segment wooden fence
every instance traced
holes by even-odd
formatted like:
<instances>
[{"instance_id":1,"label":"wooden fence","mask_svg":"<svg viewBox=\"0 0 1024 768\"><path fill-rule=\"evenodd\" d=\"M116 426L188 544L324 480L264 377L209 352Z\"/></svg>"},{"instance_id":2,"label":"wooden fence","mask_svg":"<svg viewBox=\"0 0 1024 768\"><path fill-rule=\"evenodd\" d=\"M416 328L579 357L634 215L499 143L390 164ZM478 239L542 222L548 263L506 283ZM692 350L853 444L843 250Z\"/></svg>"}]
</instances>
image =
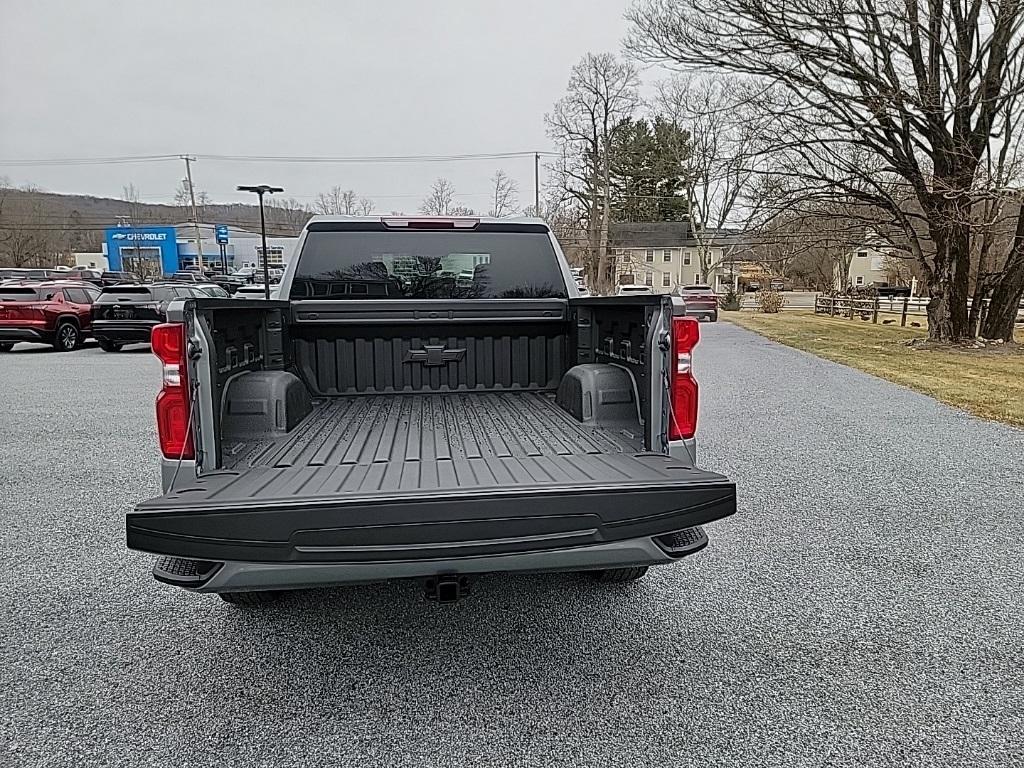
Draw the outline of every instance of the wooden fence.
<instances>
[{"instance_id":1,"label":"wooden fence","mask_svg":"<svg viewBox=\"0 0 1024 768\"><path fill-rule=\"evenodd\" d=\"M900 326L907 326L908 318L919 317L927 317L928 298L892 297L857 298L845 296L818 296L815 300L814 313L835 317L858 318L878 323L879 314L892 314L900 316ZM989 303L986 299L981 312L980 323L984 323L984 316L987 312Z\"/></svg>"}]
</instances>

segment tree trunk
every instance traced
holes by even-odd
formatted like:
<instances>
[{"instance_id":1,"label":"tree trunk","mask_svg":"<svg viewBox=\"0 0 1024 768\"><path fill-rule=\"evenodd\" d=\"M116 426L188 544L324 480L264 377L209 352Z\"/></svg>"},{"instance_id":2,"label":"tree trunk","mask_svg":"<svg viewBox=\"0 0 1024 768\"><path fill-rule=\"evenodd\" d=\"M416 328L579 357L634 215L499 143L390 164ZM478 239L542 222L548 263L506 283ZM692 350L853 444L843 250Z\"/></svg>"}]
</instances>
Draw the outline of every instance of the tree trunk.
<instances>
[{"instance_id":1,"label":"tree trunk","mask_svg":"<svg viewBox=\"0 0 1024 768\"><path fill-rule=\"evenodd\" d=\"M972 296L971 305L969 310L968 325L971 336L976 336L982 331L980 326L982 310L988 293L986 282L979 277L975 285L975 289Z\"/></svg>"},{"instance_id":2,"label":"tree trunk","mask_svg":"<svg viewBox=\"0 0 1024 768\"><path fill-rule=\"evenodd\" d=\"M610 185L610 140L606 127L604 139L603 175L602 214L600 230L599 255L602 271L607 269L610 211L610 196L611 192ZM609 281L614 285L614 269Z\"/></svg>"},{"instance_id":3,"label":"tree trunk","mask_svg":"<svg viewBox=\"0 0 1024 768\"><path fill-rule=\"evenodd\" d=\"M968 326L972 336L978 336L981 332L982 313L991 288L988 266L993 234L993 227L987 227L982 231L979 251L978 264L971 304L969 311ZM984 221L989 221L992 216L992 209L985 204L982 214Z\"/></svg>"},{"instance_id":4,"label":"tree trunk","mask_svg":"<svg viewBox=\"0 0 1024 768\"><path fill-rule=\"evenodd\" d=\"M593 272L591 284L599 294L604 292L607 282L605 266L601 257L599 243L599 198L600 176L598 140L595 132L591 145L590 172L589 207L587 226L588 230L588 254Z\"/></svg>"},{"instance_id":5,"label":"tree trunk","mask_svg":"<svg viewBox=\"0 0 1024 768\"><path fill-rule=\"evenodd\" d=\"M603 290L605 277L601 270L601 266L598 253L597 218L597 194L596 189L591 195L589 206L587 229L587 243L588 259L591 266L591 284L599 291Z\"/></svg>"},{"instance_id":6,"label":"tree trunk","mask_svg":"<svg viewBox=\"0 0 1024 768\"><path fill-rule=\"evenodd\" d=\"M700 282L710 285L710 275L712 266L711 261L711 242L705 242L701 245L700 252L700 270L701 268Z\"/></svg>"},{"instance_id":7,"label":"tree trunk","mask_svg":"<svg viewBox=\"0 0 1024 768\"><path fill-rule=\"evenodd\" d=\"M931 297L927 309L929 329L928 338L934 341L957 341L970 337L968 322L968 294L970 259L970 230L969 219L959 207L951 204L940 211L931 213L929 220L942 222L931 227L931 237L935 247L934 268L931 272L929 283Z\"/></svg>"},{"instance_id":8,"label":"tree trunk","mask_svg":"<svg viewBox=\"0 0 1024 768\"><path fill-rule=\"evenodd\" d=\"M1006 263L993 291L989 311L981 333L985 338L1012 341L1016 319L1021 299L1024 294L1024 203L1022 203L1018 214L1015 234Z\"/></svg>"}]
</instances>

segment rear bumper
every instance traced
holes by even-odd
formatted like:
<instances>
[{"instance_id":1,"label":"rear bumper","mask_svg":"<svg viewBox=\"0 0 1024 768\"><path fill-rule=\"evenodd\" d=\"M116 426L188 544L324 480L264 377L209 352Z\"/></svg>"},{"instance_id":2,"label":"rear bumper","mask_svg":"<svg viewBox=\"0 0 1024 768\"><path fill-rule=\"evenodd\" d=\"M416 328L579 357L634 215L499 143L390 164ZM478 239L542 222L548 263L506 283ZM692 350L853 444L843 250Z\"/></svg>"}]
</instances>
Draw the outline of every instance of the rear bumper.
<instances>
[{"instance_id":1,"label":"rear bumper","mask_svg":"<svg viewBox=\"0 0 1024 768\"><path fill-rule=\"evenodd\" d=\"M166 556L165 567L153 569L156 579L203 592L287 589L392 579L495 572L576 571L669 563L704 547L708 540L679 534L736 512L736 486L724 477L676 465L669 456L657 458L683 481L635 486L538 487L507 493L462 490L440 494L391 494L381 498L325 498L303 501L293 493L291 500L269 499L213 503L237 478L233 473L203 476L197 484L140 505L126 517L128 548ZM202 501L204 484L212 497Z\"/></svg>"},{"instance_id":2,"label":"rear bumper","mask_svg":"<svg viewBox=\"0 0 1024 768\"><path fill-rule=\"evenodd\" d=\"M484 557L447 558L409 562L380 561L351 563L270 563L231 561L209 565L211 576L201 584L190 584L161 569L160 560L154 567L154 575L158 580L197 592L225 592L313 588L396 579L423 578L444 574L464 575L503 572L549 572L597 570L611 568L667 564L681 559L681 555L670 555L654 539L646 537L597 545ZM700 551L707 542L706 536L701 543L690 551Z\"/></svg>"},{"instance_id":3,"label":"rear bumper","mask_svg":"<svg viewBox=\"0 0 1024 768\"><path fill-rule=\"evenodd\" d=\"M20 342L51 343L53 339L53 332L41 328L18 326L0 326L0 342Z\"/></svg>"},{"instance_id":4,"label":"rear bumper","mask_svg":"<svg viewBox=\"0 0 1024 768\"><path fill-rule=\"evenodd\" d=\"M152 329L158 322L94 320L92 324L92 335L98 339L111 341L117 343L149 343Z\"/></svg>"},{"instance_id":5,"label":"rear bumper","mask_svg":"<svg viewBox=\"0 0 1024 768\"><path fill-rule=\"evenodd\" d=\"M710 317L717 314L718 308L709 306L694 306L692 307L686 307L683 313L687 316L694 317Z\"/></svg>"}]
</instances>

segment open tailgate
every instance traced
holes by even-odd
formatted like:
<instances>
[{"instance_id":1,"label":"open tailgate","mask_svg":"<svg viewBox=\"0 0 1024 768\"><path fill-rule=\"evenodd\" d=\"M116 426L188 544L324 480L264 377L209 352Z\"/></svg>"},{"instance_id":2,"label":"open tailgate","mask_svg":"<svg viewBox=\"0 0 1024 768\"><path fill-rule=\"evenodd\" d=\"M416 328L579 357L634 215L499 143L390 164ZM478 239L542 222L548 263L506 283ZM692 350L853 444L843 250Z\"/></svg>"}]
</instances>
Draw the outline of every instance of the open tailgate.
<instances>
[{"instance_id":1,"label":"open tailgate","mask_svg":"<svg viewBox=\"0 0 1024 768\"><path fill-rule=\"evenodd\" d=\"M735 485L722 475L695 469L660 453L585 456L493 457L339 465L277 467L265 466L207 474L165 495L139 504L127 517L127 546L154 553L199 559L268 562L335 562L388 561L502 554L589 545L666 534L731 515L736 511Z\"/></svg>"}]
</instances>

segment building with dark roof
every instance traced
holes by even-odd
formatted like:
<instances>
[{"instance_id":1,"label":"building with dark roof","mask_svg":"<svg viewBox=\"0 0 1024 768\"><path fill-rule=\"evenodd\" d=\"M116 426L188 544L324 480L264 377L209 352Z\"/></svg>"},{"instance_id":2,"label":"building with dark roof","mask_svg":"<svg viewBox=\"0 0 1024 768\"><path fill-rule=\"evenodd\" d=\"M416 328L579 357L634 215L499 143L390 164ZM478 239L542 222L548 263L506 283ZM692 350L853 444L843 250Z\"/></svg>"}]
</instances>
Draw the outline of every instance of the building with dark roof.
<instances>
[{"instance_id":1,"label":"building with dark roof","mask_svg":"<svg viewBox=\"0 0 1024 768\"><path fill-rule=\"evenodd\" d=\"M743 236L735 230L705 230L699 239L692 230L690 221L676 222L612 222L609 229L609 245L615 266L615 282L619 284L645 284L652 287L655 293L669 293L678 285L709 284L717 291L725 291L731 281L735 284L737 274L733 262L737 263L746 256L747 247ZM710 257L711 267L707 275L702 272L700 255L702 243Z\"/></svg>"}]
</instances>

